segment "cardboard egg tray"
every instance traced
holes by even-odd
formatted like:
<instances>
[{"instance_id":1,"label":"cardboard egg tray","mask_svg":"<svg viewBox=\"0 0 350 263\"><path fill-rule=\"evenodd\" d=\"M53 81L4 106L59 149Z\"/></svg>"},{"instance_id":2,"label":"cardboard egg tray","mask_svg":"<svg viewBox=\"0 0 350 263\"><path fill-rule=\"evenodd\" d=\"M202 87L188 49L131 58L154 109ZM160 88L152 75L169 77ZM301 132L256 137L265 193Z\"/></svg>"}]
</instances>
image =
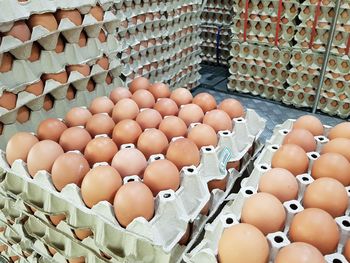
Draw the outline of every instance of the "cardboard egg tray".
<instances>
[{"instance_id":1,"label":"cardboard egg tray","mask_svg":"<svg viewBox=\"0 0 350 263\"><path fill-rule=\"evenodd\" d=\"M271 138L267 140L266 145L259 157L255 160L253 170L250 176L242 180L241 184L241 188L238 194L233 194L227 197L228 202L214 221L206 226L203 240L195 247L190 251L184 255L185 262L217 262L216 254L219 241L222 233L225 228L235 224L239 223L242 208L246 199L256 193L261 175L270 169L270 165L273 154L277 150L292 127L294 120L288 120L281 125L277 125ZM308 185L315 180L307 173L296 176L299 187L298 199L284 202L283 205L287 213L285 226L283 230L278 232L268 234L267 237L270 247L270 255L269 262L273 262L276 255L281 248L289 244L288 235L289 227L294 215L303 210L302 201L305 189ZM340 231L340 241L335 254L325 255L325 262L329 263L338 262L348 262L343 256L342 251L349 234L350 229L347 224L350 220L348 209L343 216L335 218ZM310 161L309 172L313 163L318 157L323 145L329 141L326 136L331 127L324 124L325 132L325 136L316 136L315 139L317 143L317 152L311 152L307 153ZM349 187L345 187L350 198ZM277 242L276 237L279 237L281 242Z\"/></svg>"},{"instance_id":2,"label":"cardboard egg tray","mask_svg":"<svg viewBox=\"0 0 350 263\"><path fill-rule=\"evenodd\" d=\"M340 100L340 99L335 97L329 98L326 94L322 94L318 105L318 109L330 115L337 115L342 118L346 118L349 117L350 113L350 104L349 102L344 100Z\"/></svg>"}]
</instances>

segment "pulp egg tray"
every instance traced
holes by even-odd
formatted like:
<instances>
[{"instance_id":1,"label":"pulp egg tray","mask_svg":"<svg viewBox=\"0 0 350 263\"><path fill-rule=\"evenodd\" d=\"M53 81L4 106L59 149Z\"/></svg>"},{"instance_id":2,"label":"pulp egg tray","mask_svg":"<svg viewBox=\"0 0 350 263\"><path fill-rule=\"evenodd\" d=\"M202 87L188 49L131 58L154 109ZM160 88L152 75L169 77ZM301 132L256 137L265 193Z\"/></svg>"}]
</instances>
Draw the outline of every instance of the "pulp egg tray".
<instances>
[{"instance_id":1,"label":"pulp egg tray","mask_svg":"<svg viewBox=\"0 0 350 263\"><path fill-rule=\"evenodd\" d=\"M337 100L337 99L325 97L321 95L321 98L318 107L320 110L330 115L337 115L342 118L346 118L349 117L350 113L350 106L349 102L345 102Z\"/></svg>"}]
</instances>

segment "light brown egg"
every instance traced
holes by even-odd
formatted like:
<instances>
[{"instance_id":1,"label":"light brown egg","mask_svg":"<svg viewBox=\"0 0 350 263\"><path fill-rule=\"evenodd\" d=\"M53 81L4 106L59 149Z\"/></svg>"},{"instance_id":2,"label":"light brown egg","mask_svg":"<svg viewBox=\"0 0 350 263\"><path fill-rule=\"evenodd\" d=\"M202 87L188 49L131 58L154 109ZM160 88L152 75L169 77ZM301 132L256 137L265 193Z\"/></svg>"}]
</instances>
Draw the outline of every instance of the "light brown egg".
<instances>
[{"instance_id":1,"label":"light brown egg","mask_svg":"<svg viewBox=\"0 0 350 263\"><path fill-rule=\"evenodd\" d=\"M107 201L113 204L114 197L117 192L122 186L122 179L120 175L116 169L110 166L106 165L102 165L93 168L87 173L82 182L81 187L81 192L84 203L90 208L91 208L95 205L101 201Z\"/></svg>"},{"instance_id":2,"label":"light brown egg","mask_svg":"<svg viewBox=\"0 0 350 263\"><path fill-rule=\"evenodd\" d=\"M152 94L147 90L136 90L131 97L132 100L134 100L140 109L145 108L153 108L153 107L155 104L155 100Z\"/></svg>"},{"instance_id":3,"label":"light brown egg","mask_svg":"<svg viewBox=\"0 0 350 263\"><path fill-rule=\"evenodd\" d=\"M61 20L65 18L67 18L76 25L78 26L82 24L82 17L80 13L77 9L69 10L64 10L60 9L56 11L55 16L58 23L59 25L61 21Z\"/></svg>"},{"instance_id":4,"label":"light brown egg","mask_svg":"<svg viewBox=\"0 0 350 263\"><path fill-rule=\"evenodd\" d=\"M83 153L88 142L91 141L92 137L91 136L87 130L81 127L71 127L67 129L61 134L61 136L59 142L59 143L65 152L69 151L73 151L75 150L79 151Z\"/></svg>"},{"instance_id":5,"label":"light brown egg","mask_svg":"<svg viewBox=\"0 0 350 263\"><path fill-rule=\"evenodd\" d=\"M184 166L189 166L191 165L198 166L200 162L200 153L195 143L188 139L184 138L180 138L170 143L166 154L166 158L174 163L180 171Z\"/></svg>"},{"instance_id":6,"label":"light brown egg","mask_svg":"<svg viewBox=\"0 0 350 263\"><path fill-rule=\"evenodd\" d=\"M71 85L70 84L67 90L66 97L67 100L73 100L75 97L76 93L76 89Z\"/></svg>"},{"instance_id":7,"label":"light brown egg","mask_svg":"<svg viewBox=\"0 0 350 263\"><path fill-rule=\"evenodd\" d=\"M319 250L313 246L307 243L301 242L296 242L288 245L279 250L276 256L274 263L294 263L298 262L299 263L324 263L325 261L323 256Z\"/></svg>"},{"instance_id":8,"label":"light brown egg","mask_svg":"<svg viewBox=\"0 0 350 263\"><path fill-rule=\"evenodd\" d=\"M178 116L180 118L184 121L187 126L188 126L192 123L201 122L203 121L204 115L203 111L198 105L194 104L188 104L183 106L182 106L179 111Z\"/></svg>"},{"instance_id":9,"label":"light brown egg","mask_svg":"<svg viewBox=\"0 0 350 263\"><path fill-rule=\"evenodd\" d=\"M168 142L167 138L164 133L159 130L152 128L153 129L148 129L143 132L139 137L137 143L137 148L144 154L147 159L152 155L155 154L165 154L166 151L168 146Z\"/></svg>"},{"instance_id":10,"label":"light brown egg","mask_svg":"<svg viewBox=\"0 0 350 263\"><path fill-rule=\"evenodd\" d=\"M214 109L216 110L206 111L208 112L204 115L203 122L203 123L208 125L210 126L217 132L225 130L232 130L232 125L233 127L232 121L227 113L221 110L218 110Z\"/></svg>"},{"instance_id":11,"label":"light brown egg","mask_svg":"<svg viewBox=\"0 0 350 263\"><path fill-rule=\"evenodd\" d=\"M88 161L91 166L96 163L103 162L111 163L112 160L115 154L117 153L118 149L117 145L113 142L113 140L107 137L97 137L90 141L87 145L85 149L84 154L85 157Z\"/></svg>"},{"instance_id":12,"label":"light brown egg","mask_svg":"<svg viewBox=\"0 0 350 263\"><path fill-rule=\"evenodd\" d=\"M51 110L53 107L54 101L53 97L49 94L47 94L46 96L45 94L44 101L43 109L47 111Z\"/></svg>"},{"instance_id":13,"label":"light brown egg","mask_svg":"<svg viewBox=\"0 0 350 263\"><path fill-rule=\"evenodd\" d=\"M168 98L161 98L160 97L154 106L154 109L158 111L162 116L163 117L168 116L172 116L177 115L179 110L177 104L172 100Z\"/></svg>"},{"instance_id":14,"label":"light brown egg","mask_svg":"<svg viewBox=\"0 0 350 263\"><path fill-rule=\"evenodd\" d=\"M66 219L66 215L64 214L58 214L54 215L50 215L49 217L51 222L56 226L61 222L61 221Z\"/></svg>"},{"instance_id":15,"label":"light brown egg","mask_svg":"<svg viewBox=\"0 0 350 263\"><path fill-rule=\"evenodd\" d=\"M144 130L150 128L158 128L158 127L162 120L162 117L159 112L153 109L145 109L140 111L136 118L136 122L139 124L143 131ZM135 95L138 91L134 93Z\"/></svg>"},{"instance_id":16,"label":"light brown egg","mask_svg":"<svg viewBox=\"0 0 350 263\"><path fill-rule=\"evenodd\" d=\"M327 212L334 217L343 216L348 206L348 197L347 192L344 186L338 181L332 178L319 178L310 184L306 189L303 200L303 206L306 208L319 208Z\"/></svg>"},{"instance_id":17,"label":"light brown egg","mask_svg":"<svg viewBox=\"0 0 350 263\"><path fill-rule=\"evenodd\" d=\"M120 100L124 98L130 98L132 95L130 91L126 88L122 87L118 87L114 89L111 92L109 97L113 102L115 104Z\"/></svg>"},{"instance_id":18,"label":"light brown egg","mask_svg":"<svg viewBox=\"0 0 350 263\"><path fill-rule=\"evenodd\" d=\"M106 70L108 70L109 66L109 61L108 57L104 56L103 57L97 60L96 63L97 64L103 69Z\"/></svg>"},{"instance_id":19,"label":"light brown egg","mask_svg":"<svg viewBox=\"0 0 350 263\"><path fill-rule=\"evenodd\" d=\"M340 182L345 186L348 186L350 183L350 164L346 158L340 154L336 153L326 153L321 155L318 159L314 161L311 173L312 177L315 179L326 177L334 178Z\"/></svg>"},{"instance_id":20,"label":"light brown egg","mask_svg":"<svg viewBox=\"0 0 350 263\"><path fill-rule=\"evenodd\" d=\"M201 149L201 147L211 145L215 147L217 146L218 140L217 135L214 129L210 126L206 124L199 124L189 130L187 138L191 140L197 145L198 149Z\"/></svg>"},{"instance_id":21,"label":"light brown egg","mask_svg":"<svg viewBox=\"0 0 350 263\"><path fill-rule=\"evenodd\" d=\"M102 28L101 30L98 37L99 41L102 43L106 42L107 39L106 34Z\"/></svg>"},{"instance_id":22,"label":"light brown egg","mask_svg":"<svg viewBox=\"0 0 350 263\"><path fill-rule=\"evenodd\" d=\"M79 47L85 47L87 43L87 37L85 33L83 32L85 31L82 31L79 37L79 39L78 43Z\"/></svg>"},{"instance_id":23,"label":"light brown egg","mask_svg":"<svg viewBox=\"0 0 350 263\"><path fill-rule=\"evenodd\" d=\"M27 161L27 165L29 173L33 178L39 170L45 170L50 173L54 162L60 155L64 153L64 152L60 145L54 141L48 140L43 140L33 145L28 154Z\"/></svg>"},{"instance_id":24,"label":"light brown egg","mask_svg":"<svg viewBox=\"0 0 350 263\"><path fill-rule=\"evenodd\" d=\"M48 249L50 253L52 256L56 254L57 253L56 249L55 249L52 247L48 246Z\"/></svg>"},{"instance_id":25,"label":"light brown egg","mask_svg":"<svg viewBox=\"0 0 350 263\"><path fill-rule=\"evenodd\" d=\"M54 140L52 141L58 142L62 133L67 129L67 127L61 120L54 118L48 118L40 123L37 130L37 133L39 140Z\"/></svg>"},{"instance_id":26,"label":"light brown egg","mask_svg":"<svg viewBox=\"0 0 350 263\"><path fill-rule=\"evenodd\" d=\"M30 112L29 108L25 107L27 106L23 106L18 109L16 118L17 122L22 123L23 123L27 122L30 118Z\"/></svg>"},{"instance_id":27,"label":"light brown egg","mask_svg":"<svg viewBox=\"0 0 350 263\"><path fill-rule=\"evenodd\" d=\"M350 239L348 239L345 245L343 252L343 254L348 261L350 261Z\"/></svg>"},{"instance_id":28,"label":"light brown egg","mask_svg":"<svg viewBox=\"0 0 350 263\"><path fill-rule=\"evenodd\" d=\"M114 104L112 100L105 96L101 96L103 97L98 97L92 100L92 101L90 104L90 105L89 109L92 114L102 113L106 113L110 115L112 114L112 111L114 107Z\"/></svg>"},{"instance_id":29,"label":"light brown egg","mask_svg":"<svg viewBox=\"0 0 350 263\"><path fill-rule=\"evenodd\" d=\"M139 112L139 108L135 102L132 99L126 98L118 101L115 105L112 112L112 117L115 122L116 123L117 123L122 120L127 119L135 119L137 116Z\"/></svg>"},{"instance_id":30,"label":"light brown egg","mask_svg":"<svg viewBox=\"0 0 350 263\"><path fill-rule=\"evenodd\" d=\"M337 224L330 214L320 209L316 208L308 208L295 215L291 223L290 227L289 236L292 242L303 242L308 243L316 247L323 255L330 254L334 253L338 244L340 237L340 235Z\"/></svg>"},{"instance_id":31,"label":"light brown egg","mask_svg":"<svg viewBox=\"0 0 350 263\"><path fill-rule=\"evenodd\" d=\"M92 117L92 115L90 111L84 107L73 107L72 109L68 111L65 117L65 122L68 127L79 126L85 126L87 121Z\"/></svg>"},{"instance_id":32,"label":"light brown egg","mask_svg":"<svg viewBox=\"0 0 350 263\"><path fill-rule=\"evenodd\" d=\"M93 80L90 79L88 82L87 87L86 85L86 90L90 92L94 91L96 87L95 86L95 82L94 84Z\"/></svg>"},{"instance_id":33,"label":"light brown egg","mask_svg":"<svg viewBox=\"0 0 350 263\"><path fill-rule=\"evenodd\" d=\"M145 184L149 187L155 197L161 191L171 189L175 191L179 188L180 184L180 176L179 171L175 165L170 161L165 159L163 160L157 160L150 163L147 167L144 173L143 180L144 184Z\"/></svg>"},{"instance_id":34,"label":"light brown egg","mask_svg":"<svg viewBox=\"0 0 350 263\"><path fill-rule=\"evenodd\" d=\"M350 139L346 138L336 138L334 139L333 139L323 146L322 150L322 154L327 153L333 152L334 153L338 153L342 155L346 158L347 158L350 163Z\"/></svg>"},{"instance_id":35,"label":"light brown egg","mask_svg":"<svg viewBox=\"0 0 350 263\"><path fill-rule=\"evenodd\" d=\"M151 92L155 99L156 100L160 98L169 98L171 94L169 87L167 84L161 83L157 82L159 83L154 83L149 87L149 91Z\"/></svg>"},{"instance_id":36,"label":"light brown egg","mask_svg":"<svg viewBox=\"0 0 350 263\"><path fill-rule=\"evenodd\" d=\"M93 236L93 232L88 228L80 228L75 230L74 231L74 232L76 236L79 240L83 240L88 237L91 236Z\"/></svg>"},{"instance_id":37,"label":"light brown egg","mask_svg":"<svg viewBox=\"0 0 350 263\"><path fill-rule=\"evenodd\" d=\"M73 152L69 152L61 155L57 158L53 164L52 170L51 174L53 183L57 190L60 191L68 184L73 183L80 187L82 181L85 175L89 172L90 168L89 164L82 154Z\"/></svg>"},{"instance_id":38,"label":"light brown egg","mask_svg":"<svg viewBox=\"0 0 350 263\"><path fill-rule=\"evenodd\" d=\"M44 13L40 14L34 14L29 17L28 22L29 27L32 29L37 26L41 26L45 28L49 31L53 31L57 30L58 26L57 22L54 15L51 13Z\"/></svg>"},{"instance_id":39,"label":"light brown egg","mask_svg":"<svg viewBox=\"0 0 350 263\"><path fill-rule=\"evenodd\" d=\"M85 263L86 261L85 262L85 257L83 256L79 256L81 257L77 257L68 259L68 263Z\"/></svg>"},{"instance_id":40,"label":"light brown egg","mask_svg":"<svg viewBox=\"0 0 350 263\"><path fill-rule=\"evenodd\" d=\"M154 209L155 207L152 193L150 189L144 184L140 182L129 182L121 187L115 196L114 203L114 209L116 217L118 221L121 226L125 227L131 223L135 218L140 217L144 217L147 221L151 220L154 214Z\"/></svg>"},{"instance_id":41,"label":"light brown egg","mask_svg":"<svg viewBox=\"0 0 350 263\"><path fill-rule=\"evenodd\" d=\"M66 69L69 75L70 75L72 71L73 72L75 71L80 73L84 76L89 76L90 74L90 66L86 64L81 64L79 65L71 65L67 66L67 69Z\"/></svg>"},{"instance_id":42,"label":"light brown egg","mask_svg":"<svg viewBox=\"0 0 350 263\"><path fill-rule=\"evenodd\" d=\"M41 52L41 49L39 45L35 42L34 42L32 46L32 48L30 56L28 59L30 62L34 62L38 60L39 60Z\"/></svg>"},{"instance_id":43,"label":"light brown egg","mask_svg":"<svg viewBox=\"0 0 350 263\"><path fill-rule=\"evenodd\" d=\"M178 88L174 90L173 90L170 96L171 99L175 101L179 108L182 105L190 104L192 101L193 97L190 91L184 88Z\"/></svg>"},{"instance_id":44,"label":"light brown egg","mask_svg":"<svg viewBox=\"0 0 350 263\"><path fill-rule=\"evenodd\" d=\"M135 78L129 85L129 89L131 93L133 93L140 89L149 89L150 85L151 85L148 79L147 79L143 77L137 77L139 78Z\"/></svg>"},{"instance_id":45,"label":"light brown egg","mask_svg":"<svg viewBox=\"0 0 350 263\"><path fill-rule=\"evenodd\" d=\"M244 108L241 103L237 100L232 98L229 98L224 100L218 105L218 109L221 110L225 111L229 116L231 119L236 118L243 117L244 115Z\"/></svg>"},{"instance_id":46,"label":"light brown egg","mask_svg":"<svg viewBox=\"0 0 350 263\"><path fill-rule=\"evenodd\" d=\"M90 9L89 14L90 14L98 21L103 21L104 12L102 8L103 7L101 7L97 5L95 6Z\"/></svg>"},{"instance_id":47,"label":"light brown egg","mask_svg":"<svg viewBox=\"0 0 350 263\"><path fill-rule=\"evenodd\" d=\"M161 122L159 126L159 130L161 130L167 137L170 142L172 138L181 136L184 137L187 135L187 127L184 121L178 117L174 116L166 116Z\"/></svg>"},{"instance_id":48,"label":"light brown egg","mask_svg":"<svg viewBox=\"0 0 350 263\"><path fill-rule=\"evenodd\" d=\"M30 150L37 142L39 142L38 138L34 135L30 133L26 132L17 132L10 138L7 144L6 149L6 157L7 161L11 166L15 160L20 159L24 161L25 162L27 161L27 157Z\"/></svg>"},{"instance_id":49,"label":"light brown egg","mask_svg":"<svg viewBox=\"0 0 350 263\"><path fill-rule=\"evenodd\" d=\"M192 101L192 103L196 104L201 107L204 113L216 109L217 106L215 98L210 94L205 92L204 93L200 93L195 96Z\"/></svg>"},{"instance_id":50,"label":"light brown egg","mask_svg":"<svg viewBox=\"0 0 350 263\"><path fill-rule=\"evenodd\" d=\"M107 73L107 75L105 79L105 83L108 85L109 85L113 82L113 78L110 73Z\"/></svg>"},{"instance_id":51,"label":"light brown egg","mask_svg":"<svg viewBox=\"0 0 350 263\"><path fill-rule=\"evenodd\" d=\"M3 35L7 36L11 36L20 40L23 42L29 41L31 37L31 33L29 28L25 22L23 21L16 21L10 30Z\"/></svg>"},{"instance_id":52,"label":"light brown egg","mask_svg":"<svg viewBox=\"0 0 350 263\"><path fill-rule=\"evenodd\" d=\"M0 97L0 107L4 108L8 110L11 110L15 108L16 106L17 99L17 95L13 93L4 91L2 95Z\"/></svg>"},{"instance_id":53,"label":"light brown egg","mask_svg":"<svg viewBox=\"0 0 350 263\"><path fill-rule=\"evenodd\" d=\"M305 129L311 132L314 136L323 135L324 130L322 124L318 118L311 115L306 115L299 117L294 123L293 125L293 129Z\"/></svg>"},{"instance_id":54,"label":"light brown egg","mask_svg":"<svg viewBox=\"0 0 350 263\"><path fill-rule=\"evenodd\" d=\"M86 125L86 129L91 135L93 137L100 134L106 134L110 136L111 136L114 128L115 124L112 118L106 113L99 113L94 115L87 121Z\"/></svg>"},{"instance_id":55,"label":"light brown egg","mask_svg":"<svg viewBox=\"0 0 350 263\"><path fill-rule=\"evenodd\" d=\"M123 144L131 143L136 144L138 139L142 132L142 130L140 126L137 122L133 120L126 119L117 123L114 128L112 137L114 142L119 146Z\"/></svg>"},{"instance_id":56,"label":"light brown egg","mask_svg":"<svg viewBox=\"0 0 350 263\"><path fill-rule=\"evenodd\" d=\"M209 181L207 185L208 185L208 188L211 193L214 189L219 189L223 191L227 191L226 190L228 179L227 175L224 179L213 180Z\"/></svg>"},{"instance_id":57,"label":"light brown egg","mask_svg":"<svg viewBox=\"0 0 350 263\"><path fill-rule=\"evenodd\" d=\"M295 144L299 146L305 150L307 152L311 152L316 150L316 142L313 135L310 131L303 129L293 129L286 135L283 141L283 144Z\"/></svg>"},{"instance_id":58,"label":"light brown egg","mask_svg":"<svg viewBox=\"0 0 350 263\"><path fill-rule=\"evenodd\" d=\"M333 127L330 131L328 135L328 137L331 141L332 140L336 138L346 138L350 139L350 122L343 122Z\"/></svg>"},{"instance_id":59,"label":"light brown egg","mask_svg":"<svg viewBox=\"0 0 350 263\"><path fill-rule=\"evenodd\" d=\"M66 71L62 71L64 72L56 73L44 74L42 75L42 79L45 83L48 80L54 80L62 84L67 83L68 79L68 76Z\"/></svg>"},{"instance_id":60,"label":"light brown egg","mask_svg":"<svg viewBox=\"0 0 350 263\"><path fill-rule=\"evenodd\" d=\"M273 157L271 162L272 168L283 168L288 170L295 176L307 172L309 161L305 151L300 146L292 144L285 144L280 147L275 153Z\"/></svg>"},{"instance_id":61,"label":"light brown egg","mask_svg":"<svg viewBox=\"0 0 350 263\"><path fill-rule=\"evenodd\" d=\"M219 241L218 248L218 261L221 263L249 263L264 263L268 262L269 254L269 246L267 240L261 231L255 227L251 225L243 223L233 225L225 229L224 230Z\"/></svg>"},{"instance_id":62,"label":"light brown egg","mask_svg":"<svg viewBox=\"0 0 350 263\"><path fill-rule=\"evenodd\" d=\"M292 173L285 169L281 168L273 168L265 173L260 177L259 186L259 191L271 194L278 198L282 203L286 201L292 200L297 198L298 192L298 183L295 177Z\"/></svg>"},{"instance_id":63,"label":"light brown egg","mask_svg":"<svg viewBox=\"0 0 350 263\"><path fill-rule=\"evenodd\" d=\"M6 52L1 55L3 55L2 60L0 64L0 73L4 73L10 71L12 68L13 61L13 57L10 52Z\"/></svg>"},{"instance_id":64,"label":"light brown egg","mask_svg":"<svg viewBox=\"0 0 350 263\"><path fill-rule=\"evenodd\" d=\"M147 161L145 157L142 152L137 149L133 148L124 148L117 152L112 161L112 167L113 167L118 171L122 178L126 177L127 176L136 175L142 178L143 177L143 173L147 165ZM129 164L132 163L132 165Z\"/></svg>"},{"instance_id":65,"label":"light brown egg","mask_svg":"<svg viewBox=\"0 0 350 263\"><path fill-rule=\"evenodd\" d=\"M60 36L57 41L57 44L55 50L56 53L62 53L64 51L65 45L65 44L62 38Z\"/></svg>"}]
</instances>

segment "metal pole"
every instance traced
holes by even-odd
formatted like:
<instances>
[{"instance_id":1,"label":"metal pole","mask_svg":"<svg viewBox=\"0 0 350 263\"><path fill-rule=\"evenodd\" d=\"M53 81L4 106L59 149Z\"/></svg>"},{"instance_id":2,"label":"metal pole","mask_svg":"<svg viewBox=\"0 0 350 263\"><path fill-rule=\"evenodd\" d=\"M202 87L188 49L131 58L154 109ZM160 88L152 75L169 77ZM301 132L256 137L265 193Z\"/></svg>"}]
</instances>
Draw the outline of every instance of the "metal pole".
<instances>
[{"instance_id":1,"label":"metal pole","mask_svg":"<svg viewBox=\"0 0 350 263\"><path fill-rule=\"evenodd\" d=\"M335 15L332 22L331 29L328 41L324 58L323 63L320 74L318 86L316 92L316 96L312 111L312 113L315 113L319 102L323 84L326 71L328 64L328 63L330 52L332 48L332 44L335 33L336 28L336 24L338 17L340 9L341 0L336 0L335 13Z\"/></svg>"}]
</instances>

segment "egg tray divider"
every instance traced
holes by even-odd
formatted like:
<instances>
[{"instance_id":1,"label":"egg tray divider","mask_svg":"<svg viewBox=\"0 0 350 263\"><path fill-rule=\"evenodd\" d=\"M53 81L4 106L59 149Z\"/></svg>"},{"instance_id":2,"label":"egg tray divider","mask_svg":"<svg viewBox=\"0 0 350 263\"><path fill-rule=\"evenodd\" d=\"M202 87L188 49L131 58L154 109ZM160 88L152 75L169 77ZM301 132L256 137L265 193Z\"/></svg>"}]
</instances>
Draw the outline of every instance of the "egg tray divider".
<instances>
[{"instance_id":1,"label":"egg tray divider","mask_svg":"<svg viewBox=\"0 0 350 263\"><path fill-rule=\"evenodd\" d=\"M69 101L64 97L59 100L55 100L54 106L51 110L47 111L42 108L44 101L42 100L38 100L36 110L31 112L30 119L26 122L22 124L18 122L13 122L13 123L4 125L3 133L0 137L0 149L5 149L8 141L16 132L23 131L36 132L38 126L40 122L50 117L53 118L64 118L65 114L73 107L89 105L94 98L98 96L108 96L111 91L116 87L125 86L121 79L115 78L112 84L108 85L104 83L100 84L96 84L94 91L90 92L86 90L77 91L76 96L74 100ZM60 88L66 90L66 85ZM2 169L0 166L0 173Z\"/></svg>"}]
</instances>

